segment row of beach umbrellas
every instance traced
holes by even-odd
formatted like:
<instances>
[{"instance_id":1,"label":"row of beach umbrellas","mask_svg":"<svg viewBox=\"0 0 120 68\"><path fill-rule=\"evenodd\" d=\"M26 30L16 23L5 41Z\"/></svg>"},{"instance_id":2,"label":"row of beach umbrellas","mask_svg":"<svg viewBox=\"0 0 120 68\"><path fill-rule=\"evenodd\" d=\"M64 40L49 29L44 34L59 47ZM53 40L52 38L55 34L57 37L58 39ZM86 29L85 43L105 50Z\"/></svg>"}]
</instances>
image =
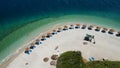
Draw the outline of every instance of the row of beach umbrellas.
<instances>
[{"instance_id":1,"label":"row of beach umbrellas","mask_svg":"<svg viewBox=\"0 0 120 68\"><path fill-rule=\"evenodd\" d=\"M63 27L62 26L57 28L57 29L54 29L51 32L49 32L47 34L44 34L40 38L36 39L37 40L30 44L31 46L29 48L28 47L25 49L25 53L29 54L28 52L31 52L30 49L33 49L36 47L35 45L38 45L41 44L42 42L40 42L46 40L46 38L49 38L52 37L52 35L54 35L60 32L63 30L64 31L68 30L68 29L74 29L74 28L77 29L80 28L80 26L81 26L81 29L85 29L87 26L86 24L84 24L81 26L81 24L76 24L76 25L71 24L70 26L68 26L66 25L64 26ZM113 34L115 31L114 29L101 28L100 26L98 26L95 28L95 31L100 31L101 30L102 33L106 33L108 31L109 34ZM88 30L92 30L95 26L93 25L88 26ZM120 37L120 32L117 32L116 36ZM102 29L102 30L101 29Z\"/></svg>"}]
</instances>

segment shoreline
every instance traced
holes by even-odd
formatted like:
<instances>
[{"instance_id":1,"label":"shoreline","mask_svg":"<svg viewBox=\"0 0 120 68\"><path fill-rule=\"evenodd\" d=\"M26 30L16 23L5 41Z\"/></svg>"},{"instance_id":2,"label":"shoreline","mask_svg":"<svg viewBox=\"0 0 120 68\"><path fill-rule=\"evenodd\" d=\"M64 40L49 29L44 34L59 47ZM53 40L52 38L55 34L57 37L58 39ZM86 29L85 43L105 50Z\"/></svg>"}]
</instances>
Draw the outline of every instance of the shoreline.
<instances>
[{"instance_id":1,"label":"shoreline","mask_svg":"<svg viewBox=\"0 0 120 68\"><path fill-rule=\"evenodd\" d=\"M5 61L0 64L0 67L6 68L10 63L11 62L23 52L24 52L25 48L31 46L29 44L31 43L41 36L41 35L46 33L58 27L59 26L68 25L68 23L66 24L55 24L57 25L52 28L46 31L39 34L39 36L35 36L37 37L32 40L28 42L28 43L18 49L20 50L16 51L18 52L16 53L9 58L9 59ZM74 22L73 24L75 24ZM69 24L70 24L70 23L69 22ZM95 27L96 27L96 26L95 25Z\"/></svg>"}]
</instances>

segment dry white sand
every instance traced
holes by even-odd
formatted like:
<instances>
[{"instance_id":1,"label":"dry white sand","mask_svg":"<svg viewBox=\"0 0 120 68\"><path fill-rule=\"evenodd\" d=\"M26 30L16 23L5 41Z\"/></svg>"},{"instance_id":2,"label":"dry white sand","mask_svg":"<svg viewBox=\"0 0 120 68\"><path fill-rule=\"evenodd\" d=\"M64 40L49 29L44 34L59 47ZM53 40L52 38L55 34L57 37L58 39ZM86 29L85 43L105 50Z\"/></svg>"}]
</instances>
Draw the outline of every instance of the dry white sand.
<instances>
[{"instance_id":1,"label":"dry white sand","mask_svg":"<svg viewBox=\"0 0 120 68\"><path fill-rule=\"evenodd\" d=\"M26 54L23 52L16 57L7 67L8 68L55 68L55 66L52 66L50 65L51 57L53 54L60 54L67 51L81 51L82 53L83 58L87 59L89 62L89 58L94 56L95 60L102 60L103 58L108 60L115 61L120 61L120 38L116 37L115 35L111 35L107 33L96 32L95 30L81 29L71 29L70 31L70 29L66 31L63 31L57 34L52 36L51 38L47 38L47 40L43 41L42 44L38 45L35 46L38 46L34 49L32 51L30 55ZM95 39L96 43L94 44L91 42L87 42L88 43L87 45L83 45L83 42L86 42L86 41L83 40L86 34L94 35L95 37ZM49 61L48 62L44 62L43 60L45 57L49 57ZM57 45L58 47L58 48L56 51L55 49ZM28 63L28 65L25 65L25 63Z\"/></svg>"}]
</instances>

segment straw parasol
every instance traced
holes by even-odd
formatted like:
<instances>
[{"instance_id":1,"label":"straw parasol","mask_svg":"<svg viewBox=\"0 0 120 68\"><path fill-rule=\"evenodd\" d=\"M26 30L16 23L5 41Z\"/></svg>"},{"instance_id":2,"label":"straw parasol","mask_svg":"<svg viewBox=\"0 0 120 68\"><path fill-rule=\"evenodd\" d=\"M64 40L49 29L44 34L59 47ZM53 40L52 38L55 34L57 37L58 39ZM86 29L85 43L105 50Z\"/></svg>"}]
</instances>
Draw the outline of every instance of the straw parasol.
<instances>
[{"instance_id":1,"label":"straw parasol","mask_svg":"<svg viewBox=\"0 0 120 68\"><path fill-rule=\"evenodd\" d=\"M112 33L116 31L114 29L110 29L110 30L108 31Z\"/></svg>"},{"instance_id":2,"label":"straw parasol","mask_svg":"<svg viewBox=\"0 0 120 68\"><path fill-rule=\"evenodd\" d=\"M52 55L51 58L53 60L57 60L58 56L59 55Z\"/></svg>"},{"instance_id":3,"label":"straw parasol","mask_svg":"<svg viewBox=\"0 0 120 68\"><path fill-rule=\"evenodd\" d=\"M55 28L53 31L52 29L52 32L56 32Z\"/></svg>"},{"instance_id":4,"label":"straw parasol","mask_svg":"<svg viewBox=\"0 0 120 68\"><path fill-rule=\"evenodd\" d=\"M76 24L75 28L80 28L80 24Z\"/></svg>"},{"instance_id":5,"label":"straw parasol","mask_svg":"<svg viewBox=\"0 0 120 68\"><path fill-rule=\"evenodd\" d=\"M56 66L57 62L56 61L52 61L51 60L50 65L52 65Z\"/></svg>"},{"instance_id":6,"label":"straw parasol","mask_svg":"<svg viewBox=\"0 0 120 68\"><path fill-rule=\"evenodd\" d=\"M43 35L42 34L42 38L45 38L47 36Z\"/></svg>"},{"instance_id":7,"label":"straw parasol","mask_svg":"<svg viewBox=\"0 0 120 68\"><path fill-rule=\"evenodd\" d=\"M69 28L69 29L73 29L74 27L74 25L72 23Z\"/></svg>"},{"instance_id":8,"label":"straw parasol","mask_svg":"<svg viewBox=\"0 0 120 68\"><path fill-rule=\"evenodd\" d=\"M80 24L76 24L76 26L80 26Z\"/></svg>"},{"instance_id":9,"label":"straw parasol","mask_svg":"<svg viewBox=\"0 0 120 68\"><path fill-rule=\"evenodd\" d=\"M108 33L110 34L114 34L112 33L116 31L113 29L109 29Z\"/></svg>"},{"instance_id":10,"label":"straw parasol","mask_svg":"<svg viewBox=\"0 0 120 68\"><path fill-rule=\"evenodd\" d=\"M57 32L60 32L62 29L62 27L58 27Z\"/></svg>"},{"instance_id":11,"label":"straw parasol","mask_svg":"<svg viewBox=\"0 0 120 68\"><path fill-rule=\"evenodd\" d=\"M37 40L36 38L36 42L39 42L40 41L39 37Z\"/></svg>"},{"instance_id":12,"label":"straw parasol","mask_svg":"<svg viewBox=\"0 0 120 68\"><path fill-rule=\"evenodd\" d=\"M98 31L100 31L101 27L99 26L97 26L95 30Z\"/></svg>"},{"instance_id":13,"label":"straw parasol","mask_svg":"<svg viewBox=\"0 0 120 68\"><path fill-rule=\"evenodd\" d=\"M73 27L75 25L71 24L70 26Z\"/></svg>"},{"instance_id":14,"label":"straw parasol","mask_svg":"<svg viewBox=\"0 0 120 68\"><path fill-rule=\"evenodd\" d=\"M91 25L87 28L90 30L95 26Z\"/></svg>"},{"instance_id":15,"label":"straw parasol","mask_svg":"<svg viewBox=\"0 0 120 68\"><path fill-rule=\"evenodd\" d=\"M66 30L68 30L68 26L65 25L63 28L64 32Z\"/></svg>"},{"instance_id":16,"label":"straw parasol","mask_svg":"<svg viewBox=\"0 0 120 68\"><path fill-rule=\"evenodd\" d=\"M118 32L117 32L116 36L120 36L120 31Z\"/></svg>"},{"instance_id":17,"label":"straw parasol","mask_svg":"<svg viewBox=\"0 0 120 68\"><path fill-rule=\"evenodd\" d=\"M48 31L47 36L51 36L51 33L49 32Z\"/></svg>"},{"instance_id":18,"label":"straw parasol","mask_svg":"<svg viewBox=\"0 0 120 68\"><path fill-rule=\"evenodd\" d=\"M108 29L107 28L103 28L103 30L101 32L105 33Z\"/></svg>"},{"instance_id":19,"label":"straw parasol","mask_svg":"<svg viewBox=\"0 0 120 68\"><path fill-rule=\"evenodd\" d=\"M49 58L47 57L46 56L43 60L44 62L48 62Z\"/></svg>"},{"instance_id":20,"label":"straw parasol","mask_svg":"<svg viewBox=\"0 0 120 68\"><path fill-rule=\"evenodd\" d=\"M82 29L85 29L86 28L86 24L83 24L82 27Z\"/></svg>"},{"instance_id":21,"label":"straw parasol","mask_svg":"<svg viewBox=\"0 0 120 68\"><path fill-rule=\"evenodd\" d=\"M120 31L118 32L117 32L120 36Z\"/></svg>"},{"instance_id":22,"label":"straw parasol","mask_svg":"<svg viewBox=\"0 0 120 68\"><path fill-rule=\"evenodd\" d=\"M62 30L61 26L60 28L59 26L58 30Z\"/></svg>"},{"instance_id":23,"label":"straw parasol","mask_svg":"<svg viewBox=\"0 0 120 68\"><path fill-rule=\"evenodd\" d=\"M36 44L33 42L29 45L34 46Z\"/></svg>"},{"instance_id":24,"label":"straw parasol","mask_svg":"<svg viewBox=\"0 0 120 68\"><path fill-rule=\"evenodd\" d=\"M26 50L27 51L31 48L28 47L24 49Z\"/></svg>"},{"instance_id":25,"label":"straw parasol","mask_svg":"<svg viewBox=\"0 0 120 68\"><path fill-rule=\"evenodd\" d=\"M109 30L107 28L103 28L104 32L105 31Z\"/></svg>"},{"instance_id":26,"label":"straw parasol","mask_svg":"<svg viewBox=\"0 0 120 68\"><path fill-rule=\"evenodd\" d=\"M85 64L86 62L87 64L88 60L82 57L84 59L82 59Z\"/></svg>"},{"instance_id":27,"label":"straw parasol","mask_svg":"<svg viewBox=\"0 0 120 68\"><path fill-rule=\"evenodd\" d=\"M65 25L64 28L68 28L69 27Z\"/></svg>"}]
</instances>

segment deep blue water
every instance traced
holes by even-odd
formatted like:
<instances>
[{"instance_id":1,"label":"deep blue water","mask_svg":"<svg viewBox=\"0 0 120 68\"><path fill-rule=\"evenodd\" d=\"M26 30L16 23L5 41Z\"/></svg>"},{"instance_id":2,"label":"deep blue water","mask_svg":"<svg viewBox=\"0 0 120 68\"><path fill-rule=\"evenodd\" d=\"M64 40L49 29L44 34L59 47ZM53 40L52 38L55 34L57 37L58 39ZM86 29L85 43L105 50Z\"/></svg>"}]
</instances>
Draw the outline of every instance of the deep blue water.
<instances>
[{"instance_id":1,"label":"deep blue water","mask_svg":"<svg viewBox=\"0 0 120 68\"><path fill-rule=\"evenodd\" d=\"M44 14L48 12L52 12L55 11L53 12L62 11L71 11L69 10L76 11L99 11L112 12L119 13L120 11L120 0L90 0L92 1L88 0L0 0L0 20L3 20L11 18L11 17L14 18L27 15L33 15L39 13Z\"/></svg>"},{"instance_id":2,"label":"deep blue water","mask_svg":"<svg viewBox=\"0 0 120 68\"><path fill-rule=\"evenodd\" d=\"M120 17L118 16L116 16L120 14L120 0L0 0L0 36L1 40L3 38L10 33L15 30L26 24L30 23L28 22L14 22L21 19L27 20L27 19L31 19L31 17L39 15L42 17L47 16L48 14L48 17L50 13L55 13L59 12L60 14L60 12L64 14L68 12L74 13L85 12L83 11L88 12L105 12L106 14L102 14L102 16L113 18L117 20L120 20ZM114 16L110 15L111 12L112 13L117 14ZM38 18L33 17L36 19ZM108 13L109 13L108 16L107 13ZM94 13L92 14L95 15ZM30 21L32 20L28 20Z\"/></svg>"}]
</instances>

